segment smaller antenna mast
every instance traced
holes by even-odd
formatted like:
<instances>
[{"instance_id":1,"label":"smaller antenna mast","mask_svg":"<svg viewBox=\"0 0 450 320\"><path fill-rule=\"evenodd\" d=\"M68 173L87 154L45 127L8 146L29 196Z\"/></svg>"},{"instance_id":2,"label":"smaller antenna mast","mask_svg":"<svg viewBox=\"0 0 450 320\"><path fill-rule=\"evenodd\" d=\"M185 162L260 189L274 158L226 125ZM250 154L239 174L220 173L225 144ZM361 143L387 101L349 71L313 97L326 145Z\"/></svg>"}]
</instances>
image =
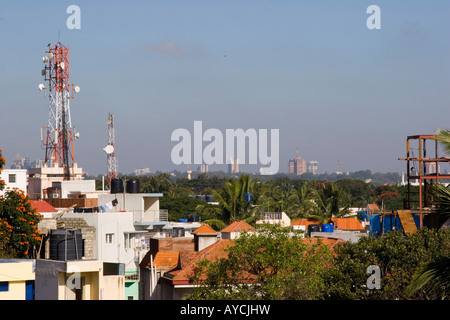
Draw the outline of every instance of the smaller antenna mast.
<instances>
[{"instance_id":1,"label":"smaller antenna mast","mask_svg":"<svg viewBox=\"0 0 450 320\"><path fill-rule=\"evenodd\" d=\"M118 170L117 159L115 155L116 146L115 145L115 136L114 119L113 115L109 112L107 121L108 127L108 145L103 149L107 154L107 173L110 184L111 180L118 177L117 170Z\"/></svg>"}]
</instances>

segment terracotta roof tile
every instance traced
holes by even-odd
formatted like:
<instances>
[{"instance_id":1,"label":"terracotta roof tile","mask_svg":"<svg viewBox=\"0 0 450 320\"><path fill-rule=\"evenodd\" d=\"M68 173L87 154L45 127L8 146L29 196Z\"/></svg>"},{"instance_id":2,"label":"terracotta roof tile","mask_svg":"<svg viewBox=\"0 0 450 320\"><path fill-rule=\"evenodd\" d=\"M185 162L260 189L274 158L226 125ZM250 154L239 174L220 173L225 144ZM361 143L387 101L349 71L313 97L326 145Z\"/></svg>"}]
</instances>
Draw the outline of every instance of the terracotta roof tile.
<instances>
[{"instance_id":1,"label":"terracotta roof tile","mask_svg":"<svg viewBox=\"0 0 450 320\"><path fill-rule=\"evenodd\" d=\"M54 207L47 202L42 200L38 201L35 201L31 200L31 207L37 211L38 213L47 212L59 212Z\"/></svg>"},{"instance_id":2,"label":"terracotta roof tile","mask_svg":"<svg viewBox=\"0 0 450 320\"><path fill-rule=\"evenodd\" d=\"M170 273L173 277L172 280L174 284L188 284L191 280L194 275L194 271L197 266L197 262L207 259L211 261L216 261L217 259L226 258L228 257L228 253L225 249L231 245L233 245L233 240L223 239L211 245L201 251L197 252L183 253L181 255L181 269L171 271Z\"/></svg>"},{"instance_id":3,"label":"terracotta roof tile","mask_svg":"<svg viewBox=\"0 0 450 320\"><path fill-rule=\"evenodd\" d=\"M360 222L356 219L356 218L353 217L349 218L334 218L332 219L337 229L348 230L364 230L364 228Z\"/></svg>"},{"instance_id":4,"label":"terracotta roof tile","mask_svg":"<svg viewBox=\"0 0 450 320\"><path fill-rule=\"evenodd\" d=\"M374 210L379 210L379 206L378 208L377 204L368 204L369 209Z\"/></svg>"},{"instance_id":5,"label":"terracotta roof tile","mask_svg":"<svg viewBox=\"0 0 450 320\"><path fill-rule=\"evenodd\" d=\"M331 220L335 223L335 227L338 229L347 230L364 230L364 228L360 222L359 222L356 218L353 217L349 218L334 218ZM291 222L291 226L303 225L307 227L308 225L313 224L319 224L319 222L315 220L301 219L296 220Z\"/></svg>"},{"instance_id":6,"label":"terracotta roof tile","mask_svg":"<svg viewBox=\"0 0 450 320\"><path fill-rule=\"evenodd\" d=\"M304 218L300 218L302 219L298 219L291 222L291 226L303 225L307 227L308 225L313 224L318 224L320 223L316 220L311 220Z\"/></svg>"},{"instance_id":7,"label":"terracotta roof tile","mask_svg":"<svg viewBox=\"0 0 450 320\"><path fill-rule=\"evenodd\" d=\"M206 224L204 224L198 228L193 232L191 233L196 234L215 234L217 233L213 228Z\"/></svg>"},{"instance_id":8,"label":"terracotta roof tile","mask_svg":"<svg viewBox=\"0 0 450 320\"><path fill-rule=\"evenodd\" d=\"M223 232L242 232L246 231L247 232L256 230L254 228L244 221L240 220L237 220L220 231Z\"/></svg>"},{"instance_id":9,"label":"terracotta roof tile","mask_svg":"<svg viewBox=\"0 0 450 320\"><path fill-rule=\"evenodd\" d=\"M170 276L173 285L182 285L191 284L194 274L198 262L206 259L211 261L215 261L224 258L228 258L228 252L226 249L234 245L234 240L227 239L223 239L219 241L199 252L181 253L181 268L176 270L169 271ZM300 240L307 244L313 245L318 243L329 246L331 250L339 243L346 242L341 239L329 238L315 237L313 238L304 238ZM244 278L249 280L248 275L245 275Z\"/></svg>"},{"instance_id":10,"label":"terracotta roof tile","mask_svg":"<svg viewBox=\"0 0 450 320\"><path fill-rule=\"evenodd\" d=\"M177 266L178 265L179 257L179 252L159 252L155 254L154 263L157 268L161 268L168 267L168 268Z\"/></svg>"}]
</instances>

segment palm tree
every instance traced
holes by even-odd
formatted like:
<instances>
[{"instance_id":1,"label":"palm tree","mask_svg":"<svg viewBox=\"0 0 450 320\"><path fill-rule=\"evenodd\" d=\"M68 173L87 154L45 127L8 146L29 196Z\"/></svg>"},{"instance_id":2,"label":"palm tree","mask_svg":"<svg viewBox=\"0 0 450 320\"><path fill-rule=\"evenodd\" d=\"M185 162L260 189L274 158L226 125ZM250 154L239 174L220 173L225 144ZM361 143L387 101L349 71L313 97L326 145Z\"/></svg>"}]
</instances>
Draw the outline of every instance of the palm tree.
<instances>
[{"instance_id":1,"label":"palm tree","mask_svg":"<svg viewBox=\"0 0 450 320\"><path fill-rule=\"evenodd\" d=\"M411 295L417 292L422 289L428 294L438 294L442 298L447 299L450 294L450 257L442 256L426 264L419 269L414 276L413 280L407 288L406 291L407 294Z\"/></svg>"},{"instance_id":2,"label":"palm tree","mask_svg":"<svg viewBox=\"0 0 450 320\"><path fill-rule=\"evenodd\" d=\"M333 183L327 183L324 185L322 185L318 191L314 193L314 197L311 202L312 204L307 215L308 218L316 220L322 223L328 223L333 219L331 218L341 217L347 213L350 205L350 198L344 190Z\"/></svg>"},{"instance_id":3,"label":"palm tree","mask_svg":"<svg viewBox=\"0 0 450 320\"><path fill-rule=\"evenodd\" d=\"M259 184L259 180L253 179L248 175L244 175L237 179L232 179L226 183L222 188L216 191L213 191L213 195L222 211L223 215L222 220L227 221L225 222L234 221L240 219L245 219L256 214L258 211L258 199L262 188Z\"/></svg>"}]
</instances>

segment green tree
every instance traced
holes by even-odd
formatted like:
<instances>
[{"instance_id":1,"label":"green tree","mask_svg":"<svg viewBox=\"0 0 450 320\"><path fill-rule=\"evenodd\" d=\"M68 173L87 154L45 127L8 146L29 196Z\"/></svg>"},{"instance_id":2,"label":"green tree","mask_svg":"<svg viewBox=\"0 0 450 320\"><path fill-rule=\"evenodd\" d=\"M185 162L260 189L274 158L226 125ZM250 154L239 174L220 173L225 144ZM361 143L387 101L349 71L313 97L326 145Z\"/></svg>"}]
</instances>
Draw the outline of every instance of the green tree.
<instances>
[{"instance_id":1,"label":"green tree","mask_svg":"<svg viewBox=\"0 0 450 320\"><path fill-rule=\"evenodd\" d=\"M42 217L31 207L28 196L22 191L15 188L5 192L4 196L0 196L0 256L6 257L25 258L35 256L35 250L40 243L41 237L37 226ZM2 152L0 149L0 172L6 161L2 156ZM0 190L4 190L5 184L3 180L0 183Z\"/></svg>"},{"instance_id":2,"label":"green tree","mask_svg":"<svg viewBox=\"0 0 450 320\"><path fill-rule=\"evenodd\" d=\"M244 233L227 248L228 257L213 261L205 260L198 264L198 268L195 272L196 277L194 281L198 285L187 299L239 300L254 299L269 300L317 299L324 295L325 285L322 275L332 259L332 255L328 246L318 244L308 244L297 234L292 232L291 228L282 227L278 225L264 226L264 230L255 234Z\"/></svg>"},{"instance_id":3,"label":"green tree","mask_svg":"<svg viewBox=\"0 0 450 320\"><path fill-rule=\"evenodd\" d=\"M334 218L341 217L347 213L350 205L350 197L342 188L338 187L335 183L329 182L330 183L320 184L319 189L315 192L313 197L310 201L312 205L309 210L307 217L311 219L317 220L321 223L329 223L333 217Z\"/></svg>"},{"instance_id":4,"label":"green tree","mask_svg":"<svg viewBox=\"0 0 450 320\"><path fill-rule=\"evenodd\" d=\"M170 174L166 173L163 173L149 177L144 183L143 182L141 188L142 192L149 193L162 193L165 195L167 195L171 189L175 186L170 177Z\"/></svg>"},{"instance_id":5,"label":"green tree","mask_svg":"<svg viewBox=\"0 0 450 320\"><path fill-rule=\"evenodd\" d=\"M363 237L356 243L346 242L335 247L335 260L332 268L328 269L325 277L327 286L326 299L376 300L413 299L428 299L433 298L422 290L410 295L405 290L409 286L414 274L425 264L442 255L448 255L450 248L450 230L431 230L423 227L415 233L406 237L402 232L394 231L378 238L369 236ZM381 272L381 288L369 290L367 286L367 268L372 265L379 267Z\"/></svg>"},{"instance_id":6,"label":"green tree","mask_svg":"<svg viewBox=\"0 0 450 320\"><path fill-rule=\"evenodd\" d=\"M253 179L248 175L243 175L236 179L232 179L225 183L222 188L213 191L213 195L215 199L222 211L222 220L228 223L237 220L250 218L259 212L259 198L262 192L262 186L258 179ZM251 200L249 197L251 194Z\"/></svg>"}]
</instances>

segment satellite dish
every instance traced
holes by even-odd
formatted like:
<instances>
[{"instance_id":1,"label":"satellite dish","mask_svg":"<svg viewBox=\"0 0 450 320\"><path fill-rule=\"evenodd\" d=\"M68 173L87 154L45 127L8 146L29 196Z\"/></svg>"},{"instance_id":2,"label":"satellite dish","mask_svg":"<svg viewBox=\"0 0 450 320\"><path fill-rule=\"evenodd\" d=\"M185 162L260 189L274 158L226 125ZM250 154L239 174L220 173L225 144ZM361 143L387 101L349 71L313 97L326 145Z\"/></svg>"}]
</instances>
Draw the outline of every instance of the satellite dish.
<instances>
[{"instance_id":1,"label":"satellite dish","mask_svg":"<svg viewBox=\"0 0 450 320\"><path fill-rule=\"evenodd\" d=\"M60 68L63 69L65 68L65 66L64 62L61 62L60 64Z\"/></svg>"},{"instance_id":2,"label":"satellite dish","mask_svg":"<svg viewBox=\"0 0 450 320\"><path fill-rule=\"evenodd\" d=\"M75 138L78 139L80 135L79 132L76 132L75 134Z\"/></svg>"},{"instance_id":3,"label":"satellite dish","mask_svg":"<svg viewBox=\"0 0 450 320\"><path fill-rule=\"evenodd\" d=\"M52 59L53 58L53 54L50 52L48 55L48 59Z\"/></svg>"},{"instance_id":4,"label":"satellite dish","mask_svg":"<svg viewBox=\"0 0 450 320\"><path fill-rule=\"evenodd\" d=\"M108 154L110 154L114 152L114 146L112 145L108 145L104 148L102 149Z\"/></svg>"},{"instance_id":5,"label":"satellite dish","mask_svg":"<svg viewBox=\"0 0 450 320\"><path fill-rule=\"evenodd\" d=\"M80 87L79 86L75 86L74 89L76 93L79 93L80 91Z\"/></svg>"},{"instance_id":6,"label":"satellite dish","mask_svg":"<svg viewBox=\"0 0 450 320\"><path fill-rule=\"evenodd\" d=\"M43 91L45 89L45 85L43 84L39 84L38 88L39 88L40 91Z\"/></svg>"},{"instance_id":7,"label":"satellite dish","mask_svg":"<svg viewBox=\"0 0 450 320\"><path fill-rule=\"evenodd\" d=\"M49 60L50 59L46 56L45 55L42 59L43 63L47 63Z\"/></svg>"}]
</instances>

